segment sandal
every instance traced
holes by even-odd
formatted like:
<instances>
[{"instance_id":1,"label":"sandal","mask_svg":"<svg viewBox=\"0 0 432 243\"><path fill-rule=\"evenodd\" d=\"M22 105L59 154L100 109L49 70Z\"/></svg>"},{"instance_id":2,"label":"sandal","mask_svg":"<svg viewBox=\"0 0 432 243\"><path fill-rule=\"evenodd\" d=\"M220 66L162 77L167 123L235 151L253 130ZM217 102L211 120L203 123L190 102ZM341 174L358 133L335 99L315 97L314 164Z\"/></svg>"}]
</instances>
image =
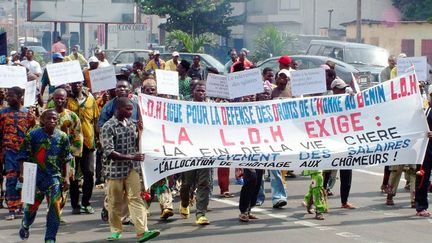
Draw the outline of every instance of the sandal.
<instances>
[{"instance_id":1,"label":"sandal","mask_svg":"<svg viewBox=\"0 0 432 243\"><path fill-rule=\"evenodd\" d=\"M416 216L425 217L430 217L431 215L427 210L423 210L421 211L416 213Z\"/></svg>"},{"instance_id":2,"label":"sandal","mask_svg":"<svg viewBox=\"0 0 432 243\"><path fill-rule=\"evenodd\" d=\"M248 216L249 219L254 220L259 219L256 215L249 213Z\"/></svg>"},{"instance_id":3,"label":"sandal","mask_svg":"<svg viewBox=\"0 0 432 243\"><path fill-rule=\"evenodd\" d=\"M386 205L392 206L395 205L393 199L387 199L386 201Z\"/></svg>"},{"instance_id":4,"label":"sandal","mask_svg":"<svg viewBox=\"0 0 432 243\"><path fill-rule=\"evenodd\" d=\"M110 235L112 236L110 236L105 240L110 241L114 241L119 240L122 236L122 234L117 232L115 232Z\"/></svg>"},{"instance_id":5,"label":"sandal","mask_svg":"<svg viewBox=\"0 0 432 243\"><path fill-rule=\"evenodd\" d=\"M316 213L315 219L320 220L324 220L324 217L322 213Z\"/></svg>"},{"instance_id":6,"label":"sandal","mask_svg":"<svg viewBox=\"0 0 432 243\"><path fill-rule=\"evenodd\" d=\"M306 208L306 209L309 214L313 214L314 212L313 208L312 210L312 206L311 204L307 204L307 203L303 201L302 204L302 206Z\"/></svg>"},{"instance_id":7,"label":"sandal","mask_svg":"<svg viewBox=\"0 0 432 243\"><path fill-rule=\"evenodd\" d=\"M249 222L249 215L245 213L241 213L239 216L239 220L242 222Z\"/></svg>"},{"instance_id":8,"label":"sandal","mask_svg":"<svg viewBox=\"0 0 432 243\"><path fill-rule=\"evenodd\" d=\"M223 192L225 193L221 194L221 197L226 198L231 198L235 196L229 192Z\"/></svg>"}]
</instances>

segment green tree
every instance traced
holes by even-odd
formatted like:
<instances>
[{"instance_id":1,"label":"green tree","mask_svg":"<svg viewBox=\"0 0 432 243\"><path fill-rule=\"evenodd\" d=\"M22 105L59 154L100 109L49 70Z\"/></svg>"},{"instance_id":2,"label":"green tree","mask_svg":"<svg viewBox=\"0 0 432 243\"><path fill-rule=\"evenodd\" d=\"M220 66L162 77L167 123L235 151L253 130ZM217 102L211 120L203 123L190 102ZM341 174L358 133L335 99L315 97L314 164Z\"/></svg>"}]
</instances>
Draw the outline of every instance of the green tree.
<instances>
[{"instance_id":1,"label":"green tree","mask_svg":"<svg viewBox=\"0 0 432 243\"><path fill-rule=\"evenodd\" d=\"M401 11L403 20L425 20L432 21L432 0L414 0L416 1L410 0L391 0L393 1L393 5Z\"/></svg>"},{"instance_id":2,"label":"green tree","mask_svg":"<svg viewBox=\"0 0 432 243\"><path fill-rule=\"evenodd\" d=\"M204 45L209 44L213 44L213 40L210 34L206 33L198 35L192 35L184 32L180 30L176 30L171 32L167 35L166 41L166 45L171 49L178 50L185 52L194 53L204 53Z\"/></svg>"},{"instance_id":3,"label":"green tree","mask_svg":"<svg viewBox=\"0 0 432 243\"><path fill-rule=\"evenodd\" d=\"M299 48L296 49L297 37L292 34L280 32L276 27L272 26L267 26L260 29L258 33L259 33L255 40L255 46L253 56L254 61L263 60L273 56L279 56L285 54L295 54Z\"/></svg>"},{"instance_id":4,"label":"green tree","mask_svg":"<svg viewBox=\"0 0 432 243\"><path fill-rule=\"evenodd\" d=\"M151 14L168 17L166 23L161 25L169 32L176 30L180 30L186 33L194 35L200 35L209 32L214 33L221 36L228 37L230 33L229 27L241 24L245 19L245 15L236 16L232 16L233 7L231 5L232 2L237 2L248 1L246 0L166 0L135 0L137 4L145 14Z\"/></svg>"}]
</instances>

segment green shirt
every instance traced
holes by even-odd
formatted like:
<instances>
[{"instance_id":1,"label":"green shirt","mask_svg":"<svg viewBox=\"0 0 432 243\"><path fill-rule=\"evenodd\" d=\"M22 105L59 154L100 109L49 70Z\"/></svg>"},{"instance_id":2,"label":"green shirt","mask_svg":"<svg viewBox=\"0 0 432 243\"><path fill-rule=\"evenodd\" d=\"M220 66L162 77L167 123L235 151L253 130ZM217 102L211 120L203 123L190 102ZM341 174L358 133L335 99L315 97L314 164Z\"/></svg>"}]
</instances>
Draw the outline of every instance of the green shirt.
<instances>
[{"instance_id":1,"label":"green shirt","mask_svg":"<svg viewBox=\"0 0 432 243\"><path fill-rule=\"evenodd\" d=\"M181 96L186 97L191 95L190 88L190 86L191 78L187 76L186 77L185 79L181 79L181 77L179 77L179 92Z\"/></svg>"}]
</instances>

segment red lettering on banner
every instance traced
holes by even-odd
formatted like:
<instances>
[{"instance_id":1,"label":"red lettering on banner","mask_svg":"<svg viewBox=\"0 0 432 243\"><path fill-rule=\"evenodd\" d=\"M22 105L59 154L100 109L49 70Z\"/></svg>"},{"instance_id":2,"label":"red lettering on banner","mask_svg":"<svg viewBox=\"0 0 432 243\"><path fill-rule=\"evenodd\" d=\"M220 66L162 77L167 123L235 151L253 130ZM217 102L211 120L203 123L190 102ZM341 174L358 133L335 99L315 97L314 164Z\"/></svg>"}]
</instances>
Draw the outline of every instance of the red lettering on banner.
<instances>
[{"instance_id":1,"label":"red lettering on banner","mask_svg":"<svg viewBox=\"0 0 432 243\"><path fill-rule=\"evenodd\" d=\"M361 92L356 95L357 100L358 108L360 108L364 107L364 100L363 95Z\"/></svg>"},{"instance_id":2,"label":"red lettering on banner","mask_svg":"<svg viewBox=\"0 0 432 243\"><path fill-rule=\"evenodd\" d=\"M163 142L168 144L172 144L176 143L172 140L168 140L166 136L166 134L165 125L162 125L162 126Z\"/></svg>"},{"instance_id":3,"label":"red lettering on banner","mask_svg":"<svg viewBox=\"0 0 432 243\"><path fill-rule=\"evenodd\" d=\"M166 110L167 103L164 102L163 105L163 118L162 119L166 121L167 119L167 108Z\"/></svg>"},{"instance_id":4,"label":"red lettering on banner","mask_svg":"<svg viewBox=\"0 0 432 243\"><path fill-rule=\"evenodd\" d=\"M417 93L418 91L418 86L416 78L416 75L411 75L409 76L410 78L410 93L413 94Z\"/></svg>"},{"instance_id":5,"label":"red lettering on banner","mask_svg":"<svg viewBox=\"0 0 432 243\"><path fill-rule=\"evenodd\" d=\"M277 131L276 129L275 131L273 126L270 127L270 132L274 141L274 142L278 142L277 136L278 137L279 137L281 141L279 142L283 142L284 140L280 126L277 126Z\"/></svg>"},{"instance_id":6,"label":"red lettering on banner","mask_svg":"<svg viewBox=\"0 0 432 243\"><path fill-rule=\"evenodd\" d=\"M393 100L398 99L398 97L396 93L395 94L394 85L394 81L391 81L390 83L390 87L391 99Z\"/></svg>"},{"instance_id":7,"label":"red lettering on banner","mask_svg":"<svg viewBox=\"0 0 432 243\"><path fill-rule=\"evenodd\" d=\"M255 128L248 128L248 132L249 140L251 144L259 144L261 141L260 137L260 133L259 129Z\"/></svg>"},{"instance_id":8,"label":"red lettering on banner","mask_svg":"<svg viewBox=\"0 0 432 243\"><path fill-rule=\"evenodd\" d=\"M222 144L225 146L233 146L236 144L233 142L228 142L225 137L224 131L223 129L219 129L219 133L221 138Z\"/></svg>"},{"instance_id":9,"label":"red lettering on banner","mask_svg":"<svg viewBox=\"0 0 432 243\"><path fill-rule=\"evenodd\" d=\"M406 81L405 77L401 77L403 78L400 78L400 92L402 97L405 97L407 94L407 88Z\"/></svg>"},{"instance_id":10,"label":"red lettering on banner","mask_svg":"<svg viewBox=\"0 0 432 243\"><path fill-rule=\"evenodd\" d=\"M181 145L183 141L184 142L189 142L191 146L192 145L193 145L191 140L190 139L186 130L184 127L181 127L179 134L178 140L178 144Z\"/></svg>"},{"instance_id":11,"label":"red lettering on banner","mask_svg":"<svg viewBox=\"0 0 432 243\"><path fill-rule=\"evenodd\" d=\"M273 115L276 122L279 121L279 116L277 106L278 105L274 104L272 106Z\"/></svg>"},{"instance_id":12,"label":"red lettering on banner","mask_svg":"<svg viewBox=\"0 0 432 243\"><path fill-rule=\"evenodd\" d=\"M316 104L317 112L318 114L322 114L324 113L323 109L322 98L317 98L316 100Z\"/></svg>"},{"instance_id":13,"label":"red lettering on banner","mask_svg":"<svg viewBox=\"0 0 432 243\"><path fill-rule=\"evenodd\" d=\"M335 117L331 117L319 120L311 121L304 122L305 128L309 138L325 137L327 136L336 135L340 133L347 133L356 131L360 131L364 130L364 127L360 125L360 119L361 113L357 112L349 115L343 115Z\"/></svg>"},{"instance_id":14,"label":"red lettering on banner","mask_svg":"<svg viewBox=\"0 0 432 243\"><path fill-rule=\"evenodd\" d=\"M152 100L148 100L147 105L147 114L149 117L153 117L153 114L154 110L153 112L154 105L154 101Z\"/></svg>"},{"instance_id":15,"label":"red lettering on banner","mask_svg":"<svg viewBox=\"0 0 432 243\"><path fill-rule=\"evenodd\" d=\"M162 115L161 114L161 108L162 104L159 100L156 104L156 107L155 118L160 119L161 119Z\"/></svg>"},{"instance_id":16,"label":"red lettering on banner","mask_svg":"<svg viewBox=\"0 0 432 243\"><path fill-rule=\"evenodd\" d=\"M225 125L227 125L227 113L225 107L221 107L221 108L222 124Z\"/></svg>"}]
</instances>

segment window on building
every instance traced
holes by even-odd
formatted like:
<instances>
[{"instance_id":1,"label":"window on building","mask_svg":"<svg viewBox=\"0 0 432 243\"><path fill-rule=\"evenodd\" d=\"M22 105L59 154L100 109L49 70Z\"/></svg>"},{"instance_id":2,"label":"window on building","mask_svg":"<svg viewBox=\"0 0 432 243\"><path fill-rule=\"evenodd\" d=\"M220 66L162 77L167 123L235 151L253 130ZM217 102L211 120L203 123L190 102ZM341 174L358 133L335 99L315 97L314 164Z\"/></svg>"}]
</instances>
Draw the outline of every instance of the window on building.
<instances>
[{"instance_id":1,"label":"window on building","mask_svg":"<svg viewBox=\"0 0 432 243\"><path fill-rule=\"evenodd\" d=\"M421 43L421 55L427 57L429 65L431 62L432 64L432 39L423 39Z\"/></svg>"},{"instance_id":2,"label":"window on building","mask_svg":"<svg viewBox=\"0 0 432 243\"><path fill-rule=\"evenodd\" d=\"M413 39L402 39L401 44L401 51L407 55L409 57L413 57L415 54L415 49L414 51L415 45L415 40Z\"/></svg>"},{"instance_id":3,"label":"window on building","mask_svg":"<svg viewBox=\"0 0 432 243\"><path fill-rule=\"evenodd\" d=\"M280 0L280 9L283 10L296 10L300 9L301 5L299 4L301 4L300 0Z\"/></svg>"}]
</instances>

